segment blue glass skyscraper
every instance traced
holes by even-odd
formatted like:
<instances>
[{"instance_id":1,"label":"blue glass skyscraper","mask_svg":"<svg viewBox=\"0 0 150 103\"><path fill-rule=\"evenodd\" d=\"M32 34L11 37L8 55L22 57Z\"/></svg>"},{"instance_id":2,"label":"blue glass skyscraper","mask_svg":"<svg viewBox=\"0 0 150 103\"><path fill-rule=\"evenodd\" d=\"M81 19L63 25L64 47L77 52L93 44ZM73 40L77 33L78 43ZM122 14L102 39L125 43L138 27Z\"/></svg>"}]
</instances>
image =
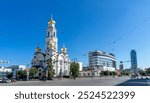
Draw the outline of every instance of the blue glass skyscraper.
<instances>
[{"instance_id":1,"label":"blue glass skyscraper","mask_svg":"<svg viewBox=\"0 0 150 103\"><path fill-rule=\"evenodd\" d=\"M137 76L138 74L138 69L137 62L137 58L136 51L135 50L131 50L130 54L131 58L131 75Z\"/></svg>"}]
</instances>

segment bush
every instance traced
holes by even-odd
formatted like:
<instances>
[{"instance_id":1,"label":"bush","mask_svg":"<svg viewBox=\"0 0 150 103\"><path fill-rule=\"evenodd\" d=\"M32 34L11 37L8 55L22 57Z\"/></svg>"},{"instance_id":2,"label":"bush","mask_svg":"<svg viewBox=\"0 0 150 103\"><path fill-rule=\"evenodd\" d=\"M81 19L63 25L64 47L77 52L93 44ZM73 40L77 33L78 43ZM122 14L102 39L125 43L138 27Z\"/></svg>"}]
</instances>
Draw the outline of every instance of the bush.
<instances>
[{"instance_id":1,"label":"bush","mask_svg":"<svg viewBox=\"0 0 150 103\"><path fill-rule=\"evenodd\" d=\"M63 76L63 78L70 78L70 76Z\"/></svg>"}]
</instances>

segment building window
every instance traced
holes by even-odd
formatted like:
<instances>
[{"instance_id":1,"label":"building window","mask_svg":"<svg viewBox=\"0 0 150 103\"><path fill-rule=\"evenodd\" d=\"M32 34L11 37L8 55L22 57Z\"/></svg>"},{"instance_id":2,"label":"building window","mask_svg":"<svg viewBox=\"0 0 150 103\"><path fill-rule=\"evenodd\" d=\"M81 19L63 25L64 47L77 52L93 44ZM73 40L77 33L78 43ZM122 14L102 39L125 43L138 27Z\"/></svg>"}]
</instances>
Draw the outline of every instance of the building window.
<instances>
[{"instance_id":1,"label":"building window","mask_svg":"<svg viewBox=\"0 0 150 103\"><path fill-rule=\"evenodd\" d=\"M54 33L54 38L55 36L55 31Z\"/></svg>"},{"instance_id":2,"label":"building window","mask_svg":"<svg viewBox=\"0 0 150 103\"><path fill-rule=\"evenodd\" d=\"M60 60L60 64L61 66L63 61L61 60Z\"/></svg>"},{"instance_id":3,"label":"building window","mask_svg":"<svg viewBox=\"0 0 150 103\"><path fill-rule=\"evenodd\" d=\"M49 37L49 31L47 34L47 37Z\"/></svg>"}]
</instances>

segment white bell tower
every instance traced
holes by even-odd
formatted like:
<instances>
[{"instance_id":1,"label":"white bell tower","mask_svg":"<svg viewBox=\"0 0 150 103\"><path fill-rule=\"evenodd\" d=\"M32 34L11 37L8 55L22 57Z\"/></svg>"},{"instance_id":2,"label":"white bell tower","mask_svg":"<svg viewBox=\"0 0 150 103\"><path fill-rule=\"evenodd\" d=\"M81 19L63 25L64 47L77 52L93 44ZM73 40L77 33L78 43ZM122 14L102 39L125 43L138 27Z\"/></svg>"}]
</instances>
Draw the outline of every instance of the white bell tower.
<instances>
[{"instance_id":1,"label":"white bell tower","mask_svg":"<svg viewBox=\"0 0 150 103\"><path fill-rule=\"evenodd\" d=\"M48 23L48 27L46 37L45 48L46 46L46 54L50 55L51 57L54 53L58 52L58 45L57 40L58 42L57 35L57 31L55 26L55 22L52 17L51 15L51 18L49 22Z\"/></svg>"}]
</instances>

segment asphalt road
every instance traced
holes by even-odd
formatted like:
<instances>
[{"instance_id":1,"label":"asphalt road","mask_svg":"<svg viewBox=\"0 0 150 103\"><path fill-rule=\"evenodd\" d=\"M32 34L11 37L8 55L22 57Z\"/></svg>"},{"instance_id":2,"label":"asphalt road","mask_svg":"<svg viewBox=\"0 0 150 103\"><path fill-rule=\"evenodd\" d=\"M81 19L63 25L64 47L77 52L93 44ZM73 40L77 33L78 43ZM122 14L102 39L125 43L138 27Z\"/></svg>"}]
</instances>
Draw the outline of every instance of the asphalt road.
<instances>
[{"instance_id":1,"label":"asphalt road","mask_svg":"<svg viewBox=\"0 0 150 103\"><path fill-rule=\"evenodd\" d=\"M113 86L121 84L120 85L122 84L120 83L124 83L129 80L131 79L128 77L114 77L116 78L110 77L97 77L95 78L77 78L76 80L70 79L62 79L64 80L57 79L45 81L37 81L39 80L35 81L19 81L11 83L0 83L0 86Z\"/></svg>"},{"instance_id":2,"label":"asphalt road","mask_svg":"<svg viewBox=\"0 0 150 103\"><path fill-rule=\"evenodd\" d=\"M63 80L58 79L43 81L38 81L40 80L34 81L20 81L9 83L0 83L0 86L150 86L150 79L131 79L128 77L114 77L116 78L110 77L98 77L94 78L77 78L76 80L70 79L61 79Z\"/></svg>"},{"instance_id":3,"label":"asphalt road","mask_svg":"<svg viewBox=\"0 0 150 103\"><path fill-rule=\"evenodd\" d=\"M150 79L131 79L129 80L128 80L124 82L117 85L118 86L150 86Z\"/></svg>"}]
</instances>

